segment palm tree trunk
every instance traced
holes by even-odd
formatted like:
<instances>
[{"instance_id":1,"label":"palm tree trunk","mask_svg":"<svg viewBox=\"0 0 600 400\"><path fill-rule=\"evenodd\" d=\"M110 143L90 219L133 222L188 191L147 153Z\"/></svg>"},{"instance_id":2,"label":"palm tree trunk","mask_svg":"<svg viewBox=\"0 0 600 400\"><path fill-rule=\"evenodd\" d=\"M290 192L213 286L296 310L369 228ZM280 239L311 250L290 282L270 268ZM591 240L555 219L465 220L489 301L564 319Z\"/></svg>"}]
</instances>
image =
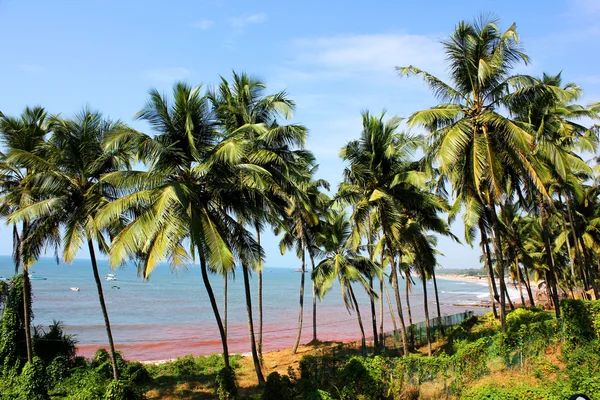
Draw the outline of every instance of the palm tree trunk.
<instances>
[{"instance_id":1,"label":"palm tree trunk","mask_svg":"<svg viewBox=\"0 0 600 400\"><path fill-rule=\"evenodd\" d=\"M560 309L554 262L552 254L552 247L550 242L549 229L546 212L546 207L541 194L538 194L538 199L543 241L546 254L546 262L548 266L548 270L546 272L547 279L550 291L553 301L555 310L556 318L560 320Z\"/></svg>"},{"instance_id":2,"label":"palm tree trunk","mask_svg":"<svg viewBox=\"0 0 600 400\"><path fill-rule=\"evenodd\" d=\"M377 353L379 349L379 345L377 327L376 310L375 305L375 301L373 297L374 296L370 294L371 317L372 323L373 333L374 345L374 349L375 353ZM373 277L369 277L369 284L370 290L374 293L373 281Z\"/></svg>"},{"instance_id":3,"label":"palm tree trunk","mask_svg":"<svg viewBox=\"0 0 600 400\"><path fill-rule=\"evenodd\" d=\"M445 335L445 328L443 324L442 323L441 316L441 312L439 298L437 284L435 271L435 267L432 271L432 275L434 288L436 303L438 321L439 327L442 333L442 335Z\"/></svg>"},{"instance_id":4,"label":"palm tree trunk","mask_svg":"<svg viewBox=\"0 0 600 400\"><path fill-rule=\"evenodd\" d=\"M529 274L527 267L525 263L523 263L523 268L524 276L522 276L522 278L526 288L530 302L530 307L535 307L535 303L533 294L531 289L531 285L530 281Z\"/></svg>"},{"instance_id":5,"label":"palm tree trunk","mask_svg":"<svg viewBox=\"0 0 600 400\"><path fill-rule=\"evenodd\" d=\"M405 297L407 305L407 310L409 326L409 331L410 349L414 349L415 344L414 329L412 317L412 310L411 310L409 294L410 283L408 274L406 272L405 277Z\"/></svg>"},{"instance_id":6,"label":"palm tree trunk","mask_svg":"<svg viewBox=\"0 0 600 400\"><path fill-rule=\"evenodd\" d=\"M384 288L383 277L380 277L379 294L379 312L380 316L379 333L380 342L379 343L382 348L384 347L384 342L383 344L384 339L383 334L385 333L383 332L384 326L384 305L383 292Z\"/></svg>"},{"instance_id":7,"label":"palm tree trunk","mask_svg":"<svg viewBox=\"0 0 600 400\"><path fill-rule=\"evenodd\" d=\"M23 262L23 308L24 306L23 313L24 320L23 322L25 333L26 350L27 354L28 362L31 363L33 358L33 347L31 335L31 318L30 314L31 304L31 284L29 276L28 267L27 263ZM28 234L28 224L24 221L22 225L22 235L20 239L15 224L13 234L13 240L17 239L17 243L13 245L17 247L17 250L14 255L15 257L15 270L17 272L22 259L23 250L22 248L23 244L21 238L25 239Z\"/></svg>"},{"instance_id":8,"label":"palm tree trunk","mask_svg":"<svg viewBox=\"0 0 600 400\"><path fill-rule=\"evenodd\" d=\"M514 305L511 298L510 299L508 288L506 284L506 282L504 282L504 292L506 296L506 299L508 303L511 310L512 312L515 308Z\"/></svg>"},{"instance_id":9,"label":"palm tree trunk","mask_svg":"<svg viewBox=\"0 0 600 400\"><path fill-rule=\"evenodd\" d=\"M224 305L223 322L225 335L227 338L228 320L228 273L226 272L223 277L224 277Z\"/></svg>"},{"instance_id":10,"label":"palm tree trunk","mask_svg":"<svg viewBox=\"0 0 600 400\"><path fill-rule=\"evenodd\" d=\"M431 337L430 324L428 306L427 288L426 285L425 273L423 272L421 276L422 284L423 288L424 304L424 308L426 327L426 333L428 345L428 356L432 356L432 348Z\"/></svg>"},{"instance_id":11,"label":"palm tree trunk","mask_svg":"<svg viewBox=\"0 0 600 400\"><path fill-rule=\"evenodd\" d=\"M314 281L312 281L312 314L313 336L313 343L317 343L318 339L317 338L317 298L316 287ZM311 262L312 273L315 269L315 265L314 258L311 252L309 252L309 255Z\"/></svg>"},{"instance_id":12,"label":"palm tree trunk","mask_svg":"<svg viewBox=\"0 0 600 400\"><path fill-rule=\"evenodd\" d=\"M224 328L220 315L217 304L212 287L209 280L206 261L205 256L201 249L198 247L202 277L209 299L217 324L219 331L222 343L223 351L223 356L225 367L230 368L227 340L227 335Z\"/></svg>"},{"instance_id":13,"label":"palm tree trunk","mask_svg":"<svg viewBox=\"0 0 600 400\"><path fill-rule=\"evenodd\" d=\"M394 332L398 332L398 329L393 309L391 298L388 289L384 282L384 285L383 285L387 300L389 310L392 322L394 328Z\"/></svg>"},{"instance_id":14,"label":"palm tree trunk","mask_svg":"<svg viewBox=\"0 0 600 400\"><path fill-rule=\"evenodd\" d=\"M119 378L119 373L116 360L116 356L110 324L109 318L103 294L102 285L98 270L95 253L92 240L88 238L88 247L91 260L94 277L97 288L100 303L106 328L113 371L113 377L116 382Z\"/></svg>"},{"instance_id":15,"label":"palm tree trunk","mask_svg":"<svg viewBox=\"0 0 600 400\"><path fill-rule=\"evenodd\" d=\"M298 330L294 345L292 349L292 353L296 354L301 338L302 327L303 321L303 309L304 297L305 275L305 267L306 269L305 260L305 248L304 241L302 241L302 261L301 282L300 286L299 309L298 326Z\"/></svg>"},{"instance_id":16,"label":"palm tree trunk","mask_svg":"<svg viewBox=\"0 0 600 400\"><path fill-rule=\"evenodd\" d=\"M521 305L524 309L526 306L526 304L523 293L522 281L521 272L518 260L518 256L515 259L515 265L517 269L517 277L521 301Z\"/></svg>"},{"instance_id":17,"label":"palm tree trunk","mask_svg":"<svg viewBox=\"0 0 600 400\"><path fill-rule=\"evenodd\" d=\"M400 325L400 330L403 343L403 348L404 354L406 357L409 353L408 339L407 335L406 328L403 316L401 300L399 290L398 278L396 264L393 255L390 255L391 268L392 278L392 284L394 291Z\"/></svg>"},{"instance_id":18,"label":"palm tree trunk","mask_svg":"<svg viewBox=\"0 0 600 400\"><path fill-rule=\"evenodd\" d=\"M360 312L359 305L355 296L351 283L348 282L347 284L356 312L360 330L361 332L361 352L363 357L366 357L367 353L366 352L366 342L365 333Z\"/></svg>"},{"instance_id":19,"label":"palm tree trunk","mask_svg":"<svg viewBox=\"0 0 600 400\"><path fill-rule=\"evenodd\" d=\"M260 362L258 355L254 332L250 287L249 278L248 265L242 265L245 293L247 314L249 334L251 349L255 370L257 377L259 387L264 386L265 382L264 377L262 373Z\"/></svg>"},{"instance_id":20,"label":"palm tree trunk","mask_svg":"<svg viewBox=\"0 0 600 400\"><path fill-rule=\"evenodd\" d=\"M492 235L499 279L500 289L500 316L502 329L502 333L506 333L506 296L505 273L504 265L502 255L502 249L500 236L499 223L494 204L490 204L488 209L491 217L492 227Z\"/></svg>"},{"instance_id":21,"label":"palm tree trunk","mask_svg":"<svg viewBox=\"0 0 600 400\"><path fill-rule=\"evenodd\" d=\"M261 261L259 259L259 264L257 269L258 281L258 339L258 352L260 356L262 356L263 340L263 270ZM261 242L260 229L258 225L256 227L257 243L259 248L261 248Z\"/></svg>"},{"instance_id":22,"label":"palm tree trunk","mask_svg":"<svg viewBox=\"0 0 600 400\"><path fill-rule=\"evenodd\" d=\"M31 289L31 285L29 277L28 266L26 263L23 263L23 295L24 311L23 309L25 336L26 348L28 360L31 364L33 357L33 348L31 334L31 318L30 313L31 295L30 291Z\"/></svg>"},{"instance_id":23,"label":"palm tree trunk","mask_svg":"<svg viewBox=\"0 0 600 400\"><path fill-rule=\"evenodd\" d=\"M576 227L574 223L571 206L572 202L570 192L567 190L565 191L567 199L566 203L571 235L575 246L575 261L581 268L583 265L583 258L580 251L578 244L576 231Z\"/></svg>"},{"instance_id":24,"label":"palm tree trunk","mask_svg":"<svg viewBox=\"0 0 600 400\"><path fill-rule=\"evenodd\" d=\"M496 319L498 318L498 313L496 308L496 304L499 303L499 297L498 293L492 264L490 251L488 242L488 238L485 231L485 226L480 218L479 225L481 237L481 241L482 253L484 257L484 264L487 272L488 278L488 282L491 300L492 304L493 314Z\"/></svg>"}]
</instances>

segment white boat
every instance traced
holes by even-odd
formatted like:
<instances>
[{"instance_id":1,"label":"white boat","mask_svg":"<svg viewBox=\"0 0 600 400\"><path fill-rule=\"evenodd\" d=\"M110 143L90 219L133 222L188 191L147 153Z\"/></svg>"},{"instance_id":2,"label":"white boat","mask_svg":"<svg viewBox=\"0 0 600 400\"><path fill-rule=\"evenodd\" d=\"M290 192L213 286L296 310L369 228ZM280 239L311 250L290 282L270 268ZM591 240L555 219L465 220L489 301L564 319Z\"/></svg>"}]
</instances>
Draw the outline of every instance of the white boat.
<instances>
[{"instance_id":1,"label":"white boat","mask_svg":"<svg viewBox=\"0 0 600 400\"><path fill-rule=\"evenodd\" d=\"M117 279L115 275L111 273L109 273L105 276L105 280L108 281L116 281Z\"/></svg>"},{"instance_id":2,"label":"white boat","mask_svg":"<svg viewBox=\"0 0 600 400\"><path fill-rule=\"evenodd\" d=\"M72 291L79 292L80 290L80 288L78 287L70 287L69 289Z\"/></svg>"}]
</instances>

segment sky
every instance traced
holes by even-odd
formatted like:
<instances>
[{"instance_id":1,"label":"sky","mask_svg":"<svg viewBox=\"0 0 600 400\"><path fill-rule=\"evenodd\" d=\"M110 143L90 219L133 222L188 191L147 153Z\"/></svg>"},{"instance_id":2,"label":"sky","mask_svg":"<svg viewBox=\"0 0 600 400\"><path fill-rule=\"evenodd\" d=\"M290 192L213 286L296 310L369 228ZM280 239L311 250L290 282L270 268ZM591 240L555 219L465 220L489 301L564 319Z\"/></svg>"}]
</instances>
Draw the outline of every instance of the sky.
<instances>
[{"instance_id":1,"label":"sky","mask_svg":"<svg viewBox=\"0 0 600 400\"><path fill-rule=\"evenodd\" d=\"M87 105L144 132L151 133L147 125L132 118L143 107L150 87L168 93L174 82L180 80L207 87L217 84L220 76L230 78L232 71L244 71L265 81L268 93L284 90L298 104L293 122L303 124L311 131L307 147L314 152L320 166L318 176L328 180L335 191L344 167L338 155L341 146L360 135L362 110L407 118L412 112L438 104L436 99L417 78L399 78L393 67L413 65L445 78L445 59L440 42L451 33L460 20L470 21L480 15L495 15L504 30L515 21L523 45L531 60L530 65L518 67L517 72L539 76L543 73L562 73L565 81L578 83L584 90L583 104L600 100L600 0L535 1L493 0L463 0L451 2L426 0L415 2L391 1L358 2L342 1L199 1L114 0L94 1L0 0L0 46L4 55L0 64L0 112L17 116L25 106L42 105L51 113L68 117ZM479 266L479 249L441 239L438 248L445 255L438 260L443 268L471 268ZM263 240L267 257L266 267L299 267L299 261L291 254L281 257L275 236L266 234ZM11 254L11 232L3 223L0 227L0 254ZM463 233L460 220L452 225L456 235L462 238ZM83 250L78 257L89 258Z\"/></svg>"}]
</instances>

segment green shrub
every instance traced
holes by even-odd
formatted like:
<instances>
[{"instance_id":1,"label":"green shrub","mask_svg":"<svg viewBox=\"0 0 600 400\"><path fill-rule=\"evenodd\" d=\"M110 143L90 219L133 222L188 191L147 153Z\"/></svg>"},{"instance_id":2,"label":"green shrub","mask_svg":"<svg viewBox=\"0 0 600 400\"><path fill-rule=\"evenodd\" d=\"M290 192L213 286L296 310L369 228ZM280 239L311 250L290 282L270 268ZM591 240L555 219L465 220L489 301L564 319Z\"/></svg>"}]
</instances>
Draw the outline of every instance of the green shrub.
<instances>
[{"instance_id":1,"label":"green shrub","mask_svg":"<svg viewBox=\"0 0 600 400\"><path fill-rule=\"evenodd\" d=\"M144 385L148 384L152 382L152 378L147 370L144 365L138 362L129 362L123 370L123 375L127 376L130 382L140 385Z\"/></svg>"},{"instance_id":2,"label":"green shrub","mask_svg":"<svg viewBox=\"0 0 600 400\"><path fill-rule=\"evenodd\" d=\"M377 356L373 358L353 357L346 364L339 375L339 379L341 395L342 399L358 399L365 400L370 399L374 400L382 397L384 393L383 372L384 366L384 362L382 357Z\"/></svg>"},{"instance_id":3,"label":"green shrub","mask_svg":"<svg viewBox=\"0 0 600 400\"><path fill-rule=\"evenodd\" d=\"M28 362L23 369L19 381L20 381L19 390L22 398L29 400L49 400L48 389L48 383L43 362L39 357L34 357L31 363Z\"/></svg>"},{"instance_id":4,"label":"green shrub","mask_svg":"<svg viewBox=\"0 0 600 400\"><path fill-rule=\"evenodd\" d=\"M278 372L272 372L267 378L263 394L263 400L292 400L295 398L294 387L292 382L289 377L285 375L281 376Z\"/></svg>"},{"instance_id":5,"label":"green shrub","mask_svg":"<svg viewBox=\"0 0 600 400\"><path fill-rule=\"evenodd\" d=\"M46 372L48 380L48 385L51 389L58 384L70 375L70 371L69 364L67 360L64 356L59 356L54 358L46 368Z\"/></svg>"},{"instance_id":6,"label":"green shrub","mask_svg":"<svg viewBox=\"0 0 600 400\"><path fill-rule=\"evenodd\" d=\"M72 370L70 376L63 380L57 383L53 390L53 395L62 396L66 399L71 400L79 400L83 399L90 400L102 400L106 391L106 387L110 382L104 377L96 373L94 369L83 365Z\"/></svg>"},{"instance_id":7,"label":"green shrub","mask_svg":"<svg viewBox=\"0 0 600 400\"><path fill-rule=\"evenodd\" d=\"M216 384L216 394L220 400L232 400L237 398L238 387L234 369L230 367L223 367L217 374L215 382Z\"/></svg>"},{"instance_id":8,"label":"green shrub","mask_svg":"<svg viewBox=\"0 0 600 400\"><path fill-rule=\"evenodd\" d=\"M40 327L34 327L33 341L34 351L47 365L49 363L58 356L62 356L71 361L76 356L76 342L71 335L66 334L60 321L53 321L53 324L49 326L47 331Z\"/></svg>"},{"instance_id":9,"label":"green shrub","mask_svg":"<svg viewBox=\"0 0 600 400\"><path fill-rule=\"evenodd\" d=\"M104 400L139 400L144 398L144 396L133 388L131 385L126 382L120 380L116 381L112 380L108 385L104 396Z\"/></svg>"},{"instance_id":10,"label":"green shrub","mask_svg":"<svg viewBox=\"0 0 600 400\"><path fill-rule=\"evenodd\" d=\"M312 392L308 395L307 394L306 400L334 400L334 396L333 398L328 392L322 390L319 390Z\"/></svg>"},{"instance_id":11,"label":"green shrub","mask_svg":"<svg viewBox=\"0 0 600 400\"><path fill-rule=\"evenodd\" d=\"M531 308L527 309L523 308L517 308L517 309L507 314L506 319L507 333L511 334L518 333L522 326L525 325L526 326L531 324L549 320L554 317L549 313L545 312L538 308Z\"/></svg>"},{"instance_id":12,"label":"green shrub","mask_svg":"<svg viewBox=\"0 0 600 400\"><path fill-rule=\"evenodd\" d=\"M562 318L563 318L565 338L573 344L580 344L592 340L597 337L595 331L590 313L588 309L587 302L582 300L562 300L560 304Z\"/></svg>"}]
</instances>

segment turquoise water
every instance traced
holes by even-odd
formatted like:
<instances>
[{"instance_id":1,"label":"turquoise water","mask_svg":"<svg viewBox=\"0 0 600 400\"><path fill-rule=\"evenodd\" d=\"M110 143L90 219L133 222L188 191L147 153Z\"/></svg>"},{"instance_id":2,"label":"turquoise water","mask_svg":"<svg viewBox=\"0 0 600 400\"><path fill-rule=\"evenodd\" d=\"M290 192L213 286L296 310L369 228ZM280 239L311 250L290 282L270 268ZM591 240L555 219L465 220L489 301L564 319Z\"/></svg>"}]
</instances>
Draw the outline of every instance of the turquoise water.
<instances>
[{"instance_id":1,"label":"turquoise water","mask_svg":"<svg viewBox=\"0 0 600 400\"><path fill-rule=\"evenodd\" d=\"M139 278L135 267L130 265L112 272L105 260L98 260L101 277L114 272L118 281L103 281L104 293L116 345L127 358L143 360L167 359L188 354L208 354L222 351L215 320L202 281L198 266L172 272L167 265L158 267L147 282ZM57 265L53 259L44 258L30 268L34 276L48 278L44 280L32 280L34 324L45 326L56 320L62 321L68 332L74 334L79 343L80 353L90 356L96 348L106 346L107 340L91 267L90 260L77 260L71 265ZM300 274L293 271L299 266L295 265L290 268L273 268L264 270L264 347L266 351L289 347L294 343L298 316ZM319 340L357 340L360 336L355 313L349 314L344 307L339 288L335 286L318 305L317 327ZM470 309L485 310L466 306L487 299L489 289L483 284L438 279L442 314L453 314ZM249 351L245 302L241 272L229 285L228 329L230 351L243 353ZM310 274L306 275L304 325L302 339L306 343L312 339L312 299ZM413 321L423 320L423 303L421 282L417 278L410 297ZM368 297L361 288L355 287L367 335L372 335ZM211 280L219 306L223 309L223 277L212 276ZM10 257L0 256L0 276L9 277L15 272ZM252 282L254 317L257 322L256 299L257 278L253 276ZM435 313L432 283L428 283L430 313ZM386 330L393 329L386 302L384 321ZM402 282L402 298L406 320L406 307ZM80 287L80 292L71 291L69 287Z\"/></svg>"}]
</instances>

